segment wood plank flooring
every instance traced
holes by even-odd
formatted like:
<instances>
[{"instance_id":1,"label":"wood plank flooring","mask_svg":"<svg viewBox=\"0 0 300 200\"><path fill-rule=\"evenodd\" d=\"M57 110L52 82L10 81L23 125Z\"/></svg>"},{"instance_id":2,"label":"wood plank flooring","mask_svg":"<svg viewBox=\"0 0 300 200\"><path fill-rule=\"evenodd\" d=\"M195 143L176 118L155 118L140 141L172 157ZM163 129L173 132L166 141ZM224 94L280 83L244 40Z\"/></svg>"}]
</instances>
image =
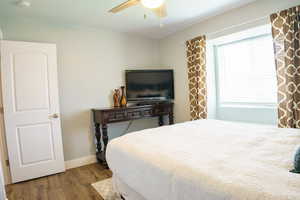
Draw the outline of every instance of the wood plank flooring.
<instances>
[{"instance_id":1,"label":"wood plank flooring","mask_svg":"<svg viewBox=\"0 0 300 200\"><path fill-rule=\"evenodd\" d=\"M15 184L9 185L6 188L7 196L9 200L103 200L99 194L95 191L91 184L107 178L111 177L111 172L99 164L93 164L85 166L68 170L64 173L54 175L37 179Z\"/></svg>"}]
</instances>

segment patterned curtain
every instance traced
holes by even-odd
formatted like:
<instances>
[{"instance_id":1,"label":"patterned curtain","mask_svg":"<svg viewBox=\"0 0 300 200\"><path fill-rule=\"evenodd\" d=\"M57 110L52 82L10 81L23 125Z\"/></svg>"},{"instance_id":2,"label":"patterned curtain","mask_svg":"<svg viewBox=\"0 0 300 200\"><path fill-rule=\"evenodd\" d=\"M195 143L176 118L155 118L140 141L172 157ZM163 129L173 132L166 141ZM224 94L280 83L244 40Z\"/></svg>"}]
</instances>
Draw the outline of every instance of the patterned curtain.
<instances>
[{"instance_id":1,"label":"patterned curtain","mask_svg":"<svg viewBox=\"0 0 300 200\"><path fill-rule=\"evenodd\" d=\"M191 118L192 120L205 119L207 118L207 106L206 71L206 36L201 36L196 38L195 38L186 42L187 50L188 77L189 83L190 112Z\"/></svg>"},{"instance_id":2,"label":"patterned curtain","mask_svg":"<svg viewBox=\"0 0 300 200\"><path fill-rule=\"evenodd\" d=\"M278 123L279 127L284 128L300 128L300 34L299 30L300 6L298 6L271 15L272 31L274 43L275 58L277 71L278 89Z\"/></svg>"}]
</instances>

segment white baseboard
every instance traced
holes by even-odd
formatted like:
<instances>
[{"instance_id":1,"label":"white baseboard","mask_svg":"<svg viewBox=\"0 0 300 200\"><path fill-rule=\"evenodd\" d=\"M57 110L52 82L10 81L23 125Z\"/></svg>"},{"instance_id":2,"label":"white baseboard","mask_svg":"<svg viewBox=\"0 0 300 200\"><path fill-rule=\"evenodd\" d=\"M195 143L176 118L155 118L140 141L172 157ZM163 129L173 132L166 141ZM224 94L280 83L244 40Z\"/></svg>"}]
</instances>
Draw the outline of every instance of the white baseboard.
<instances>
[{"instance_id":1,"label":"white baseboard","mask_svg":"<svg viewBox=\"0 0 300 200\"><path fill-rule=\"evenodd\" d=\"M82 157L77 159L65 161L65 165L66 169L70 169L83 166L85 165L92 164L97 162L97 160L95 155L91 155L91 156Z\"/></svg>"}]
</instances>

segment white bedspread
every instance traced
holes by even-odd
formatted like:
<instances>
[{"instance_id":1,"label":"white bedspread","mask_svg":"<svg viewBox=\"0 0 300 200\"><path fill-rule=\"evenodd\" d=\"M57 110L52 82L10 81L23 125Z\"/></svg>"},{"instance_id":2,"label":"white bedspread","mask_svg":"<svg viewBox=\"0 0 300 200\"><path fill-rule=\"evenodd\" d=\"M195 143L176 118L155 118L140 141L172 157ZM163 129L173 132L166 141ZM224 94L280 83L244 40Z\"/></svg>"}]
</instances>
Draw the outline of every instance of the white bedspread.
<instances>
[{"instance_id":1,"label":"white bedspread","mask_svg":"<svg viewBox=\"0 0 300 200\"><path fill-rule=\"evenodd\" d=\"M107 151L107 160L110 168L122 181L149 200L278 200L300 200L300 175L291 173L293 155L296 147L300 145L300 131L295 129L280 129L269 126L211 120L200 120L190 122L141 131L129 134L113 140L109 143Z\"/></svg>"}]
</instances>

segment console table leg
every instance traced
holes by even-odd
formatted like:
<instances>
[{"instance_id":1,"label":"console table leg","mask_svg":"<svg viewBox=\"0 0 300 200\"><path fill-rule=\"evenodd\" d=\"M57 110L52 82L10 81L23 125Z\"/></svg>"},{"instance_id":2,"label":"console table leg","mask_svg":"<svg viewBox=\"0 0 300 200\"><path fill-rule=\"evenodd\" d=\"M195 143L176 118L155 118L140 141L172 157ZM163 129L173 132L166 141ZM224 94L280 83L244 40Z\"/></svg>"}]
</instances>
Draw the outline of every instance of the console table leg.
<instances>
[{"instance_id":1,"label":"console table leg","mask_svg":"<svg viewBox=\"0 0 300 200\"><path fill-rule=\"evenodd\" d=\"M100 159L102 152L101 138L100 125L101 124L97 123L95 125L95 129L96 145L96 154L98 162L99 162L103 161Z\"/></svg>"},{"instance_id":2,"label":"console table leg","mask_svg":"<svg viewBox=\"0 0 300 200\"><path fill-rule=\"evenodd\" d=\"M163 116L161 114L159 117L159 126L163 126L164 125Z\"/></svg>"},{"instance_id":3,"label":"console table leg","mask_svg":"<svg viewBox=\"0 0 300 200\"><path fill-rule=\"evenodd\" d=\"M174 124L174 117L173 113L169 113L169 124L172 125Z\"/></svg>"},{"instance_id":4,"label":"console table leg","mask_svg":"<svg viewBox=\"0 0 300 200\"><path fill-rule=\"evenodd\" d=\"M107 128L107 124L103 124L102 127L102 135L103 133L102 138L104 146L103 155L104 164L107 165L106 160L106 150L108 142L108 137Z\"/></svg>"}]
</instances>

